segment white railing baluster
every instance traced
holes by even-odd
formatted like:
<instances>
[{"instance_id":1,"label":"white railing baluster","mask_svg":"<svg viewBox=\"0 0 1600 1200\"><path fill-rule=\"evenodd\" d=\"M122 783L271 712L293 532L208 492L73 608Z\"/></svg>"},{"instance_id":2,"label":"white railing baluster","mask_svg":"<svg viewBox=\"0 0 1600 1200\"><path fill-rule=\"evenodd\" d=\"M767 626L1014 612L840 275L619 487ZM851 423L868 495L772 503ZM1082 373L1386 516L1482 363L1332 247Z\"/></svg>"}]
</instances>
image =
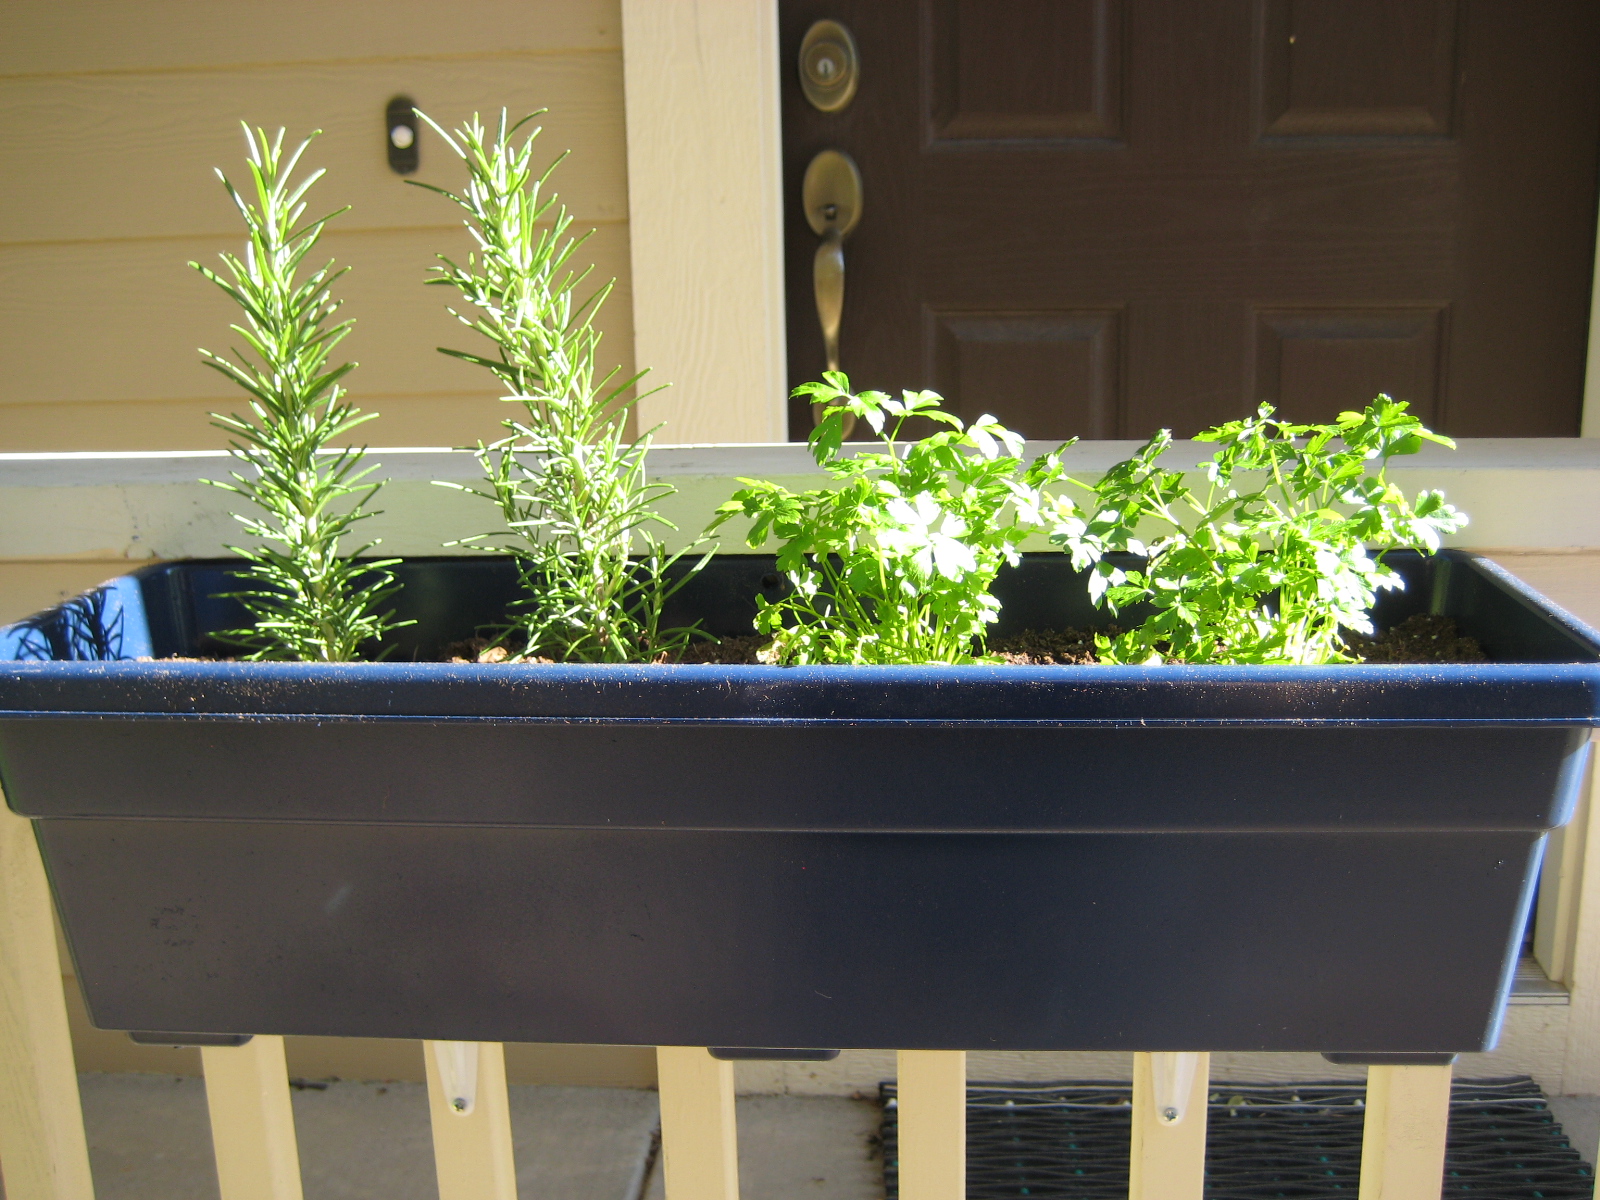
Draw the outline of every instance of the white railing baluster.
<instances>
[{"instance_id":1,"label":"white railing baluster","mask_svg":"<svg viewBox=\"0 0 1600 1200\"><path fill-rule=\"evenodd\" d=\"M900 1200L966 1200L966 1051L902 1050L898 1052L897 1082L899 1190Z\"/></svg>"},{"instance_id":2,"label":"white railing baluster","mask_svg":"<svg viewBox=\"0 0 1600 1200\"><path fill-rule=\"evenodd\" d=\"M302 1190L297 1147L282 1037L261 1035L238 1047L203 1046L201 1050L219 1188L221 1200L301 1200Z\"/></svg>"},{"instance_id":3,"label":"white railing baluster","mask_svg":"<svg viewBox=\"0 0 1600 1200\"><path fill-rule=\"evenodd\" d=\"M423 1042L439 1200L516 1200L516 1181L503 1048L501 1043Z\"/></svg>"},{"instance_id":4,"label":"white railing baluster","mask_svg":"<svg viewBox=\"0 0 1600 1200\"><path fill-rule=\"evenodd\" d=\"M1369 1066L1359 1192L1359 1200L1439 1200L1442 1190L1445 1148L1448 1125L1452 1069L1449 1065Z\"/></svg>"},{"instance_id":5,"label":"white railing baluster","mask_svg":"<svg viewBox=\"0 0 1600 1200\"><path fill-rule=\"evenodd\" d=\"M657 1048L663 1169L667 1200L738 1200L738 1168L733 1063L712 1058L705 1047L662 1047Z\"/></svg>"},{"instance_id":6,"label":"white railing baluster","mask_svg":"<svg viewBox=\"0 0 1600 1200\"><path fill-rule=\"evenodd\" d=\"M93 1190L52 915L52 903L31 822L10 812L0 797L0 1172L7 1200L92 1200Z\"/></svg>"},{"instance_id":7,"label":"white railing baluster","mask_svg":"<svg viewBox=\"0 0 1600 1200\"><path fill-rule=\"evenodd\" d=\"M1209 1076L1209 1054L1136 1053L1134 1057L1129 1200L1201 1200L1204 1180Z\"/></svg>"}]
</instances>

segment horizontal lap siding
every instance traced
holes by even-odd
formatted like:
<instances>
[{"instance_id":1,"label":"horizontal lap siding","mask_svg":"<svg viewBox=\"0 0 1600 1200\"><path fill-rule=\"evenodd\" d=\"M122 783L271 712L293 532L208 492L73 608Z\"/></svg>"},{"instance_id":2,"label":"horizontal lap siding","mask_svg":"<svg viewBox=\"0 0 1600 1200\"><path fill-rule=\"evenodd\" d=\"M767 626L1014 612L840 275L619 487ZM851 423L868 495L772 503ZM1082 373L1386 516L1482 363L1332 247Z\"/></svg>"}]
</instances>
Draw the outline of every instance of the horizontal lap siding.
<instances>
[{"instance_id":1,"label":"horizontal lap siding","mask_svg":"<svg viewBox=\"0 0 1600 1200\"><path fill-rule=\"evenodd\" d=\"M573 151L553 179L579 230L597 230L576 261L595 264L594 281L618 284L601 317L603 365L633 372L620 20L615 2L475 0L469 5L256 3L24 3L14 6L0 56L0 359L0 451L206 448L223 444L205 414L238 407L241 395L199 364L196 348L230 346L230 306L185 265L241 245L238 221L210 171L220 165L237 180L244 175L239 119L300 135L322 128L307 161L329 171L312 195L315 209L353 208L331 226L322 248L351 271L336 287L357 326L343 349L362 366L349 379L354 402L382 415L360 434L372 444L463 444L496 436L505 411L484 373L435 353L440 344L470 348L475 338L444 312L449 293L420 286L437 252L463 253L469 244L451 204L406 184L386 168L381 113L390 96L405 92L445 124L507 106L514 115L547 106L540 158ZM463 176L458 162L431 132L423 134L421 180L454 186Z\"/></svg>"},{"instance_id":2,"label":"horizontal lap siding","mask_svg":"<svg viewBox=\"0 0 1600 1200\"><path fill-rule=\"evenodd\" d=\"M487 53L621 52L620 10L614 0L472 0L448 5L426 0L228 0L197 4L182 0L6 0L7 37L0 41L0 76L215 68L292 62L414 57L421 55L482 56Z\"/></svg>"},{"instance_id":3,"label":"horizontal lap siding","mask_svg":"<svg viewBox=\"0 0 1600 1200\"><path fill-rule=\"evenodd\" d=\"M238 408L242 394L199 362L196 346L225 351L239 340L227 326L238 317L225 297L186 265L190 260L216 266L218 251L237 248L227 235L0 246L0 357L9 367L0 377L0 446L7 450L189 449L223 444L207 424L206 410ZM348 381L359 405L399 419L374 421L361 436L371 444L455 445L494 435L501 393L483 371L437 353L439 345L478 349L482 342L446 312L451 293L421 284L437 253L465 254L468 243L462 229L448 227L328 232L319 249L351 270L335 286L356 326L339 352L361 364ZM605 361L631 370L631 300L625 287L629 260L625 223L601 224L580 254L594 263L597 283L616 277L620 284L602 311ZM48 444L18 444L23 430L56 438ZM138 405L123 417L117 410L124 401Z\"/></svg>"}]
</instances>

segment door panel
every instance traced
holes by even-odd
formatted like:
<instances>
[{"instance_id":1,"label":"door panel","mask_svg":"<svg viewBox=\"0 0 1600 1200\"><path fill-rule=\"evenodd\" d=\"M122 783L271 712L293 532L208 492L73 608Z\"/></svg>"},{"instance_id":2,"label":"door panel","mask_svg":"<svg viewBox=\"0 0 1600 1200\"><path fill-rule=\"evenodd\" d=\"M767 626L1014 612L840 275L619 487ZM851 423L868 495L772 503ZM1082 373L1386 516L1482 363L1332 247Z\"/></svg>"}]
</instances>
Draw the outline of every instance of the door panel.
<instances>
[{"instance_id":1,"label":"door panel","mask_svg":"<svg viewBox=\"0 0 1600 1200\"><path fill-rule=\"evenodd\" d=\"M806 162L830 145L853 155L864 177L863 221L849 240L841 364L859 387L936 387L967 417L989 410L1031 436L1139 437L1164 424L1183 436L1272 400L1292 419L1322 419L1387 390L1457 436L1575 436L1586 343L1600 109L1600 5L1577 0L926 0L781 0L791 379L816 379L824 362L810 283L815 240L795 202ZM850 108L824 115L805 104L793 65L804 30L822 16L844 21L860 44L862 82ZM791 433L804 437L810 415L797 403Z\"/></svg>"},{"instance_id":2,"label":"door panel","mask_svg":"<svg viewBox=\"0 0 1600 1200\"><path fill-rule=\"evenodd\" d=\"M1120 311L1092 312L931 312L935 358L935 389L951 399L953 410L968 421L982 414L1005 409L1018 428L1037 438L1114 437L1120 424L1119 379L1121 352Z\"/></svg>"},{"instance_id":3,"label":"door panel","mask_svg":"<svg viewBox=\"0 0 1600 1200\"><path fill-rule=\"evenodd\" d=\"M1256 61L1259 129L1264 138L1327 137L1450 136L1458 60L1458 5L1450 0L1261 0L1258 6Z\"/></svg>"},{"instance_id":4,"label":"door panel","mask_svg":"<svg viewBox=\"0 0 1600 1200\"><path fill-rule=\"evenodd\" d=\"M1350 397L1371 396L1383 391L1407 397L1412 411L1430 425L1437 422L1445 310L1436 306L1407 309L1260 310L1256 315L1257 355L1255 395L1308 421L1328 422L1352 405Z\"/></svg>"},{"instance_id":5,"label":"door panel","mask_svg":"<svg viewBox=\"0 0 1600 1200\"><path fill-rule=\"evenodd\" d=\"M1007 139L1120 138L1122 111L1122 0L1011 0L1003 20L994 20L992 0L931 0L926 10L926 37L931 44L932 66L925 83L931 100L930 129L933 142Z\"/></svg>"}]
</instances>

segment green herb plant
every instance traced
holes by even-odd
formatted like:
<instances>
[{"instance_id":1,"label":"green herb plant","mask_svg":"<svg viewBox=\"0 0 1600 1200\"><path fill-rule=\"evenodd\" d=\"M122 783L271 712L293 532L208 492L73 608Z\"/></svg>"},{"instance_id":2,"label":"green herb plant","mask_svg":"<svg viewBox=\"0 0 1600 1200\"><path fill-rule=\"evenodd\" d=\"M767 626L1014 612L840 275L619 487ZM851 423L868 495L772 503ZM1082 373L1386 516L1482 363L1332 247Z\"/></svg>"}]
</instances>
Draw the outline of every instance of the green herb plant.
<instances>
[{"instance_id":1,"label":"green herb plant","mask_svg":"<svg viewBox=\"0 0 1600 1200\"><path fill-rule=\"evenodd\" d=\"M1092 567L1088 586L1097 603L1113 613L1136 603L1155 610L1135 629L1097 641L1102 660L1117 663L1208 663L1315 664L1357 661L1346 643L1345 632L1372 633L1368 612L1379 590L1404 587L1402 577L1382 561L1382 551L1402 546L1435 552L1442 536L1463 528L1467 519L1433 490L1409 500L1384 474L1391 457L1416 453L1426 441L1453 447L1452 440L1427 430L1403 403L1381 395L1362 412L1345 412L1331 425L1298 425L1274 419L1272 406L1263 404L1256 415L1197 435L1219 447L1204 467L1205 488L1193 490L1182 472L1157 465L1173 439L1165 429L1091 487L1092 501L1083 508L1058 501L1052 540L1066 548L1079 568ZM1119 551L1145 557L1142 566L1120 568L1104 556Z\"/></svg>"},{"instance_id":2,"label":"green herb plant","mask_svg":"<svg viewBox=\"0 0 1600 1200\"><path fill-rule=\"evenodd\" d=\"M671 658L689 639L689 630L661 628L663 604L692 572L672 569L686 551L667 553L656 530L676 528L654 510L675 488L646 480L645 459L653 431L629 439L624 426L639 376L597 375L595 360L602 336L593 323L613 284L607 283L577 299L591 268L576 272L569 264L588 235L570 236L571 217L545 185L564 154L539 173L532 164L537 127L518 137L537 112L508 127L504 111L492 136L476 116L452 134L423 116L467 167L467 183L460 193L420 183L462 207L475 248L462 264L442 255L429 283L456 288L469 311L449 310L490 344L485 354L443 348L441 352L491 371L524 413L504 422L508 436L478 450L487 478L486 489L462 488L497 503L509 533L477 535L462 542L515 557L528 596L514 610L527 656L547 656L561 661L626 662Z\"/></svg>"},{"instance_id":3,"label":"green herb plant","mask_svg":"<svg viewBox=\"0 0 1600 1200\"><path fill-rule=\"evenodd\" d=\"M243 313L242 323L230 326L248 348L228 357L201 349L204 361L248 393L248 415L212 415L214 424L231 435L232 482L210 481L247 499L259 512L235 517L259 545L229 548L249 564L235 575L249 586L233 594L253 616L255 626L223 634L255 660L347 661L400 624L384 605L397 586L389 569L397 560L361 560L375 541L342 556L341 542L357 522L375 514L366 507L381 485L366 481L372 467L361 467L365 447L331 445L374 417L350 405L340 382L357 364L330 365L330 357L353 324L335 319L340 305L329 290L345 269L305 264L329 219L345 210L307 221L307 194L324 170L292 179L310 138L285 156L283 129L273 136L245 125L253 199L240 194L220 169L217 174L244 220L247 236L244 258L222 253L227 278L197 263L188 264L228 295Z\"/></svg>"},{"instance_id":4,"label":"green herb plant","mask_svg":"<svg viewBox=\"0 0 1600 1200\"><path fill-rule=\"evenodd\" d=\"M905 392L898 400L875 390L852 394L847 376L830 371L822 381L795 390L823 407L824 418L808 439L812 456L834 479L834 486L798 493L767 481L740 479L745 486L718 510L713 528L737 516L753 518L747 544L758 549L775 535L781 542L776 561L793 586L790 595L771 603L759 598L758 631L774 639L763 655L774 663L906 664L982 662L982 637L1000 608L989 589L1002 564L1018 562L1020 542L1046 525L1043 486L1061 477L1059 460L1054 454L1022 467L1023 439L986 414L968 425L941 408L941 398L933 392ZM847 417L869 425L882 448L845 454L842 442ZM917 441L900 442L904 423L915 418L944 427Z\"/></svg>"}]
</instances>

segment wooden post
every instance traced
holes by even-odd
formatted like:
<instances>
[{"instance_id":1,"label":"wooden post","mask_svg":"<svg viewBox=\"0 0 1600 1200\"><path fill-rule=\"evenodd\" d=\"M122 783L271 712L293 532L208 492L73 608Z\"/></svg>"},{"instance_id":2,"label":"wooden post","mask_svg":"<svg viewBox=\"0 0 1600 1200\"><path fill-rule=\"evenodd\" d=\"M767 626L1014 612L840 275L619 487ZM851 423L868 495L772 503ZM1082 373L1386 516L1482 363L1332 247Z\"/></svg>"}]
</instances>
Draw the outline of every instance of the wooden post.
<instances>
[{"instance_id":1,"label":"wooden post","mask_svg":"<svg viewBox=\"0 0 1600 1200\"><path fill-rule=\"evenodd\" d=\"M966 1051L900 1051L898 1055L897 1083L899 1187L900 1200L966 1200Z\"/></svg>"},{"instance_id":2,"label":"wooden post","mask_svg":"<svg viewBox=\"0 0 1600 1200\"><path fill-rule=\"evenodd\" d=\"M1134 1059L1129 1200L1201 1200L1204 1180L1210 1055L1203 1053L1195 1055L1194 1070L1180 1121L1169 1123L1159 1110L1154 1055L1136 1052Z\"/></svg>"},{"instance_id":3,"label":"wooden post","mask_svg":"<svg viewBox=\"0 0 1600 1200\"><path fill-rule=\"evenodd\" d=\"M0 804L0 1171L7 1200L92 1200L93 1192L52 914L52 902L31 823Z\"/></svg>"},{"instance_id":4,"label":"wooden post","mask_svg":"<svg viewBox=\"0 0 1600 1200\"><path fill-rule=\"evenodd\" d=\"M1442 1190L1444 1159L1448 1125L1452 1070L1451 1066L1375 1066L1369 1066L1359 1192L1359 1200L1439 1200Z\"/></svg>"},{"instance_id":5,"label":"wooden post","mask_svg":"<svg viewBox=\"0 0 1600 1200\"><path fill-rule=\"evenodd\" d=\"M646 389L671 381L672 388L640 398L637 421L641 431L664 422L672 442L773 442L787 439L784 211L780 108L781 81L792 66L779 60L778 5L770 0L621 0L635 362L652 369Z\"/></svg>"},{"instance_id":6,"label":"wooden post","mask_svg":"<svg viewBox=\"0 0 1600 1200\"><path fill-rule=\"evenodd\" d=\"M503 1049L502 1043L466 1043L476 1049L476 1070L469 1110L458 1111L448 1089L440 1061L440 1048L451 1051L461 1043L423 1042L439 1198L443 1200L516 1200L516 1182Z\"/></svg>"},{"instance_id":7,"label":"wooden post","mask_svg":"<svg viewBox=\"0 0 1600 1200\"><path fill-rule=\"evenodd\" d=\"M1590 785L1585 800L1581 834L1576 823L1564 833L1562 875L1572 872L1577 877L1565 923L1572 927L1568 953L1564 956L1565 980L1570 986L1570 1002L1564 1062L1559 1091L1574 1095L1600 1094L1600 769L1592 761L1600 756L1600 746L1591 745ZM1596 433L1600 435L1600 411L1596 411ZM1595 385L1600 398L1600 376L1595 376Z\"/></svg>"},{"instance_id":8,"label":"wooden post","mask_svg":"<svg viewBox=\"0 0 1600 1200\"><path fill-rule=\"evenodd\" d=\"M733 1063L712 1058L704 1047L661 1047L657 1050L663 1162L666 1200L738 1200L738 1168Z\"/></svg>"},{"instance_id":9,"label":"wooden post","mask_svg":"<svg viewBox=\"0 0 1600 1200\"><path fill-rule=\"evenodd\" d=\"M283 1038L260 1034L241 1047L200 1047L221 1200L301 1200L302 1192L297 1145L290 1098Z\"/></svg>"}]
</instances>

